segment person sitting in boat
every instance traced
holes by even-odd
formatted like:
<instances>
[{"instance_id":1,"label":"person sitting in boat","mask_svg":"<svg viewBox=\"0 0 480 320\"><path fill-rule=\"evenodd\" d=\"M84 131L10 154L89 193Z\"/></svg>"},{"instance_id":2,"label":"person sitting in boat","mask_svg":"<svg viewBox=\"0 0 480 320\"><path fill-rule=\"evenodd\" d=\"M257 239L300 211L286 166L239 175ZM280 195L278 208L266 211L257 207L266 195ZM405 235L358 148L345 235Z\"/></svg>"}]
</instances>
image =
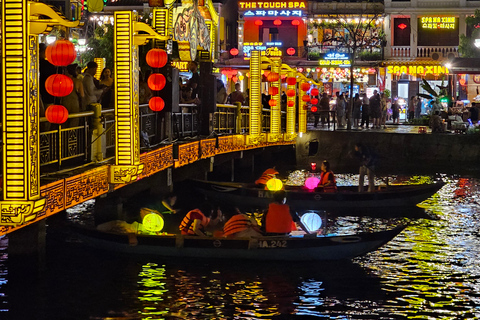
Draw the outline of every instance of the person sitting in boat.
<instances>
[{"instance_id":1,"label":"person sitting in boat","mask_svg":"<svg viewBox=\"0 0 480 320\"><path fill-rule=\"evenodd\" d=\"M175 193L169 192L163 196L161 201L157 201L153 203L146 205L146 208L151 209L159 213L163 216L164 224L163 232L165 232L173 234L178 233L178 226L182 218L175 214L180 210L174 208L177 201L177 197ZM140 211L140 217L142 222L147 211Z\"/></svg>"},{"instance_id":2,"label":"person sitting in boat","mask_svg":"<svg viewBox=\"0 0 480 320\"><path fill-rule=\"evenodd\" d=\"M223 233L225 237L231 238L248 237L252 238L261 237L262 235L261 231L257 223L254 218L250 217L246 214L242 213L238 208L235 208L233 215L225 224L223 229Z\"/></svg>"},{"instance_id":3,"label":"person sitting in boat","mask_svg":"<svg viewBox=\"0 0 480 320\"><path fill-rule=\"evenodd\" d=\"M220 209L214 210L214 207L208 203L204 203L198 208L192 210L188 212L182 221L179 227L182 235L190 235L207 236L207 226L210 231L218 225L223 221L223 215Z\"/></svg>"},{"instance_id":4,"label":"person sitting in boat","mask_svg":"<svg viewBox=\"0 0 480 320\"><path fill-rule=\"evenodd\" d=\"M321 163L321 168L320 181L317 187L317 188L321 188L321 191L326 192L336 192L337 190L336 184L336 180L333 172L331 171L329 162L325 160Z\"/></svg>"},{"instance_id":5,"label":"person sitting in boat","mask_svg":"<svg viewBox=\"0 0 480 320\"><path fill-rule=\"evenodd\" d=\"M370 148L358 142L355 146L355 151L354 155L360 160L359 179L359 186L358 191L363 193L364 189L364 178L366 174L369 181L368 192L375 192L375 184L374 180L375 176L375 167L377 158L375 152Z\"/></svg>"},{"instance_id":6,"label":"person sitting in boat","mask_svg":"<svg viewBox=\"0 0 480 320\"><path fill-rule=\"evenodd\" d=\"M274 168L269 168L263 172L262 176L258 179L255 182L256 185L266 185L268 180L275 178L276 175L280 173L273 167Z\"/></svg>"},{"instance_id":7,"label":"person sitting in boat","mask_svg":"<svg viewBox=\"0 0 480 320\"><path fill-rule=\"evenodd\" d=\"M305 227L301 222L297 215L291 211L289 205L285 203L286 200L285 191L281 190L283 191L278 191L273 194L273 202L269 204L269 207L265 219L265 232L269 235L287 235L292 231L297 230L295 223L296 223L300 226L302 230L309 234L308 230Z\"/></svg>"}]
</instances>

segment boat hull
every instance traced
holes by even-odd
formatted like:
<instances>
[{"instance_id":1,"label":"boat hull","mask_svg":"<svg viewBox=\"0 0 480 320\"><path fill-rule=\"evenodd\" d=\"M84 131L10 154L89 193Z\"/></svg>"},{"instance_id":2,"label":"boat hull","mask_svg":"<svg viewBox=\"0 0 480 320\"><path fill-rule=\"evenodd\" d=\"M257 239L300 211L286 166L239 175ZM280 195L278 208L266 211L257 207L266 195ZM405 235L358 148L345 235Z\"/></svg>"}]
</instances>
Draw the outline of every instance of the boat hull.
<instances>
[{"instance_id":1,"label":"boat hull","mask_svg":"<svg viewBox=\"0 0 480 320\"><path fill-rule=\"evenodd\" d=\"M107 233L78 227L75 228L77 237L83 242L97 249L106 250L119 253L139 255L174 257L181 257L222 259L300 261L335 260L353 258L377 249L398 235L406 227L402 226L392 230L341 236L301 237L264 237L256 239L249 238L237 239L220 238L174 235L166 236L136 235L136 243L132 243L132 235Z\"/></svg>"}]
</instances>

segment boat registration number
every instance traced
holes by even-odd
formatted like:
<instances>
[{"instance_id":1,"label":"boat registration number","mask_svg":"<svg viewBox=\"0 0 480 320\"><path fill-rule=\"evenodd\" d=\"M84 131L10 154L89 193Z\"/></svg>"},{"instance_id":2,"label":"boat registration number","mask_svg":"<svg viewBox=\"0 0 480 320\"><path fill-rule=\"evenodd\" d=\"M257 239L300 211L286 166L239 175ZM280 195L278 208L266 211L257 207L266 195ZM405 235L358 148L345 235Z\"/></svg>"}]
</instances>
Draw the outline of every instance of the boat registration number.
<instances>
[{"instance_id":1,"label":"boat registration number","mask_svg":"<svg viewBox=\"0 0 480 320\"><path fill-rule=\"evenodd\" d=\"M262 241L259 241L259 247L262 248L286 248L287 246L287 241L285 240L266 240Z\"/></svg>"}]
</instances>

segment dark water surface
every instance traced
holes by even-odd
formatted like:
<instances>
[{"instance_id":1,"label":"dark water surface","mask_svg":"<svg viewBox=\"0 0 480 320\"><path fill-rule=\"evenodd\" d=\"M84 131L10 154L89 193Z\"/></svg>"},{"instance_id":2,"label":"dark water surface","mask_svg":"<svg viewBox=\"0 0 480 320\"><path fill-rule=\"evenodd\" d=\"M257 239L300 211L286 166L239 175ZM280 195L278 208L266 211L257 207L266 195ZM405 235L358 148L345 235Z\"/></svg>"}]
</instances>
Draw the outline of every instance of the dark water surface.
<instances>
[{"instance_id":1,"label":"dark water surface","mask_svg":"<svg viewBox=\"0 0 480 320\"><path fill-rule=\"evenodd\" d=\"M410 219L410 226L387 245L376 251L351 261L286 263L278 262L263 263L255 262L177 259L165 258L128 258L88 249L71 238L53 237L48 229L47 253L45 269L39 272L39 276L21 273L22 267L9 261L7 253L7 238L0 239L0 319L294 319L480 319L480 251L479 224L480 181L475 178L445 177L446 185L432 198L421 204L434 219ZM399 220L343 217L332 227L338 232L383 228L385 224L396 224ZM71 219L84 219L80 210L70 212Z\"/></svg>"}]
</instances>

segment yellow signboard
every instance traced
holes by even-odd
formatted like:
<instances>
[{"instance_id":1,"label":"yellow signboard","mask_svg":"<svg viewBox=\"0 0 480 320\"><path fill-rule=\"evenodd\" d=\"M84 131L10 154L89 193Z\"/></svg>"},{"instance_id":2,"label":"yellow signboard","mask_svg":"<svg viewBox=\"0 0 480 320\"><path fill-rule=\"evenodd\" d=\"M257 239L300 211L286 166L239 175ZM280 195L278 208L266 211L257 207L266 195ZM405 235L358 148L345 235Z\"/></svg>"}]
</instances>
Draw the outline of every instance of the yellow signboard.
<instances>
[{"instance_id":1,"label":"yellow signboard","mask_svg":"<svg viewBox=\"0 0 480 320\"><path fill-rule=\"evenodd\" d=\"M172 61L171 64L174 67L178 69L183 72L188 72L188 65L189 61Z\"/></svg>"},{"instance_id":2,"label":"yellow signboard","mask_svg":"<svg viewBox=\"0 0 480 320\"><path fill-rule=\"evenodd\" d=\"M438 74L448 74L449 72L448 68L447 68L443 66L428 66L424 65L426 66L387 66L387 73L392 74L401 74L403 73L411 75L415 75Z\"/></svg>"},{"instance_id":3,"label":"yellow signboard","mask_svg":"<svg viewBox=\"0 0 480 320\"><path fill-rule=\"evenodd\" d=\"M420 19L422 28L425 29L455 29L456 23L456 17L440 17L436 16L434 17L421 17Z\"/></svg>"}]
</instances>

